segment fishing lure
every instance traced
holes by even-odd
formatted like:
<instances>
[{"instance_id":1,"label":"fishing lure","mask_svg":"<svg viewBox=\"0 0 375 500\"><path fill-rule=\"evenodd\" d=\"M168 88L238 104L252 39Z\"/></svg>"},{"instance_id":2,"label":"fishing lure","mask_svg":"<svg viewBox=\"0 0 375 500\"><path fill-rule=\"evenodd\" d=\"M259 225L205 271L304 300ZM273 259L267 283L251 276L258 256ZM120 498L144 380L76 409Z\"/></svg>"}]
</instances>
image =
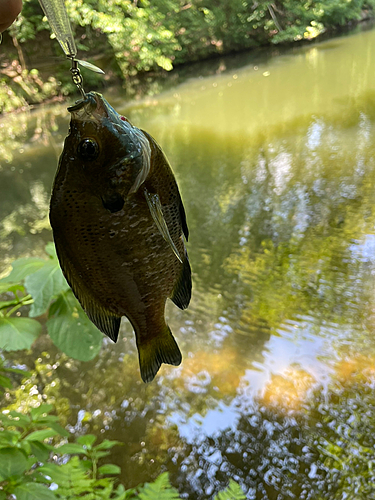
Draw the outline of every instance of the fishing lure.
<instances>
[{"instance_id":1,"label":"fishing lure","mask_svg":"<svg viewBox=\"0 0 375 500\"><path fill-rule=\"evenodd\" d=\"M39 0L42 9L49 22L50 26L67 58L71 60L71 70L73 83L76 85L83 98L86 98L86 94L83 88L83 79L79 68L79 64L84 67L99 74L104 74L104 71L98 67L88 62L77 59L77 50L73 35L64 0Z\"/></svg>"}]
</instances>

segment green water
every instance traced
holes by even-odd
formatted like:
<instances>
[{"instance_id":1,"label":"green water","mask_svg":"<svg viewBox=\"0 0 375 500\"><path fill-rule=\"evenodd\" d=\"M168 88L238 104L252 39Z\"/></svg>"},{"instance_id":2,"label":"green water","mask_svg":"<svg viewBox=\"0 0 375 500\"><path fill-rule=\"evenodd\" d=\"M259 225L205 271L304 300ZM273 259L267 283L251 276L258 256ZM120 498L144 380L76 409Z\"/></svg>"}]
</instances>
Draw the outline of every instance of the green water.
<instances>
[{"instance_id":1,"label":"green water","mask_svg":"<svg viewBox=\"0 0 375 500\"><path fill-rule=\"evenodd\" d=\"M41 390L55 400L59 411L72 433L93 432L104 438L121 440L125 445L114 449L109 460L122 468L122 480L127 488L151 479L166 469L184 498L209 499L232 478L241 484L249 499L375 499L375 474L369 464L375 457L375 311L374 290L375 261L375 30L295 48L281 54L248 55L218 61L210 69L197 65L195 76L161 94L128 104L118 88L104 94L109 101L136 125L149 131L161 144L175 170L186 209L190 235L188 249L193 271L193 299L187 312L168 304L168 321L185 357L180 368L163 366L154 382L146 386L140 380L135 344L131 328L124 320L121 340L115 345L105 338L99 358L86 364L71 360L60 354L46 335L39 338L31 353L17 354L14 359L33 369L37 357L36 374L17 397L21 407L41 399ZM52 239L47 217L49 192L69 120L64 106L4 118L0 123L0 233L1 271L5 272L15 257L42 253L45 243Z\"/></svg>"}]
</instances>

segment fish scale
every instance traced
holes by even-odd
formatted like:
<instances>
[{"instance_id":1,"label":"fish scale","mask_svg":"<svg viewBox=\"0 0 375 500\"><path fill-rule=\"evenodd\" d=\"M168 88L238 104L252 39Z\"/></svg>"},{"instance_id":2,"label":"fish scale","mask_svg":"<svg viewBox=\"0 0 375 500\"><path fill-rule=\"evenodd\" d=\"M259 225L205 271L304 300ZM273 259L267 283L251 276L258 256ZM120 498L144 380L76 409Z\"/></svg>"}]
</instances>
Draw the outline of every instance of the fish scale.
<instances>
[{"instance_id":1,"label":"fish scale","mask_svg":"<svg viewBox=\"0 0 375 500\"><path fill-rule=\"evenodd\" d=\"M86 313L98 328L113 340L117 340L121 317L126 316L134 328L138 350L142 380L147 382L153 379L162 363L177 365L181 363L181 353L165 320L164 314L166 299L170 298L182 309L188 306L191 294L191 271L183 237L188 235L184 209L173 173L161 149L150 135L122 119L100 94L90 92L84 100L71 108L72 115L70 133L66 138L52 192L50 211L50 219L60 265L67 280ZM156 201L155 207L148 202L147 193L151 193ZM155 219L163 226L161 233Z\"/></svg>"}]
</instances>

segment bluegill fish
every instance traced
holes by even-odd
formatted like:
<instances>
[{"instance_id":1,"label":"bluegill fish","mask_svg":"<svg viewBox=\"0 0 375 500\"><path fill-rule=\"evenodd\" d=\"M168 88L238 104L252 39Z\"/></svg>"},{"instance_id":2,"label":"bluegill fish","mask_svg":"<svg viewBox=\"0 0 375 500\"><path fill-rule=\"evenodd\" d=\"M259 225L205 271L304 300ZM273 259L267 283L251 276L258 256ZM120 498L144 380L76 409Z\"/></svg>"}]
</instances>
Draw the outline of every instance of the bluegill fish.
<instances>
[{"instance_id":1,"label":"bluegill fish","mask_svg":"<svg viewBox=\"0 0 375 500\"><path fill-rule=\"evenodd\" d=\"M89 318L102 332L116 342L122 315L128 318L135 332L142 380L146 382L153 380L162 363L177 365L181 364L181 353L165 319L165 305L168 297L182 310L188 306L191 295L191 271L184 240L189 238L184 208L173 172L161 148L148 133L135 127L125 118L119 115L100 94L91 91L86 97L68 109L71 114L70 130L65 142L54 182L50 206L50 219L58 257L65 277Z\"/></svg>"}]
</instances>

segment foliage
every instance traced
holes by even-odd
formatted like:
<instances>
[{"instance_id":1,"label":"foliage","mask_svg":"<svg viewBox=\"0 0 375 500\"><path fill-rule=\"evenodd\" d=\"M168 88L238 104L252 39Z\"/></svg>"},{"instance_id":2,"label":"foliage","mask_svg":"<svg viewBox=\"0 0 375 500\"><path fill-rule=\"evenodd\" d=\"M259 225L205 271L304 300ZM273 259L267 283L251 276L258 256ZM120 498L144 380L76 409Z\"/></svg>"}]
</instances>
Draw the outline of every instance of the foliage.
<instances>
[{"instance_id":1,"label":"foliage","mask_svg":"<svg viewBox=\"0 0 375 500\"><path fill-rule=\"evenodd\" d=\"M80 52L86 52L89 58L96 55L104 56L109 65L109 72L115 71L122 80L128 81L128 77L155 69L170 71L176 65L271 43L276 44L315 38L325 31L361 19L363 11L372 12L375 5L375 0L310 0L303 2L296 0L259 1L243 0L222 1L210 0L193 0L189 3L182 0L135 1L129 0L106 0L92 1L68 0L67 6L70 17L76 27L77 46ZM28 103L39 102L59 93L66 94L75 91L65 64L63 71L56 67L55 75L41 75L37 69L40 63L35 57L35 45L44 45L47 58L62 54L53 36L49 37L49 25L40 8L37 0L25 0L22 14L10 30L11 39L17 52L13 60L5 60L0 81L0 114ZM102 78L86 70L83 75L89 86L96 87L102 85Z\"/></svg>"},{"instance_id":2,"label":"foliage","mask_svg":"<svg viewBox=\"0 0 375 500\"><path fill-rule=\"evenodd\" d=\"M55 77L49 75L43 78L41 78L38 68L28 68L24 59L22 49L15 36L12 39L17 48L17 59L9 60L3 62L2 66L4 66L0 72L0 113L12 111L15 108L25 107L29 103L40 103L49 98L59 93L58 83ZM13 27L10 32L15 32Z\"/></svg>"},{"instance_id":3,"label":"foliage","mask_svg":"<svg viewBox=\"0 0 375 500\"><path fill-rule=\"evenodd\" d=\"M162 473L157 479L154 483L150 483L145 485L142 492L140 492L139 497L140 500L151 500L157 498L165 500L178 500L179 497L178 492L175 488L171 487L167 473Z\"/></svg>"},{"instance_id":4,"label":"foliage","mask_svg":"<svg viewBox=\"0 0 375 500\"><path fill-rule=\"evenodd\" d=\"M8 389L12 388L12 382L10 376L13 374L18 374L23 376L30 375L24 370L19 369L15 368L12 368L5 366L5 362L1 357L0 360L0 391L1 393L4 389Z\"/></svg>"},{"instance_id":5,"label":"foliage","mask_svg":"<svg viewBox=\"0 0 375 500\"><path fill-rule=\"evenodd\" d=\"M53 342L68 355L76 359L87 361L95 357L100 350L103 336L89 320L76 300L62 274L55 251L54 246L51 242L46 248L48 259L44 259L32 257L19 259L12 263L12 272L5 278L0 281L0 294L6 294L6 300L0 301L0 347L6 351L11 351L30 348L32 344L41 332L41 323L33 318L41 316L48 312L47 330ZM25 306L31 306L28 312L28 317L20 317L20 309ZM77 343L77 335L81 341Z\"/></svg>"},{"instance_id":6,"label":"foliage","mask_svg":"<svg viewBox=\"0 0 375 500\"><path fill-rule=\"evenodd\" d=\"M108 464L98 467L98 461L109 454L108 450L119 442L105 440L94 447L96 437L92 435L79 436L76 443L66 444L56 447L57 441L68 437L68 432L59 425L58 417L50 414L53 409L52 405L43 404L30 410L27 414L6 410L0 415L1 432L0 439L0 498L7 498L12 494L19 500L46 500L75 498L79 497L87 500L96 499L124 499L128 497L121 486L115 490L113 477L107 477L120 473L118 466ZM58 454L66 458L63 460L57 460ZM55 458L51 459L52 451Z\"/></svg>"},{"instance_id":7,"label":"foliage","mask_svg":"<svg viewBox=\"0 0 375 500\"><path fill-rule=\"evenodd\" d=\"M229 483L228 488L223 491L218 493L214 500L245 500L246 498L241 487L236 483L232 480Z\"/></svg>"},{"instance_id":8,"label":"foliage","mask_svg":"<svg viewBox=\"0 0 375 500\"><path fill-rule=\"evenodd\" d=\"M121 484L115 487L115 478L122 470L116 465L107 463L99 466L99 462L109 455L109 450L120 442L106 439L96 445L96 436L89 434L78 437L74 443L61 444L61 440L66 440L69 434L58 422L58 417L50 414L55 409L49 403L33 408L26 414L15 411L4 410L0 415L0 499L8 499L11 495L18 500L66 500L76 498L82 498L86 500L131 500L137 498L143 500L153 499L166 500L180 499L178 492L169 482L168 473L161 474L154 482L126 490ZM240 487L231 481L229 487L217 496L217 500L245 498ZM0 378L0 386L9 387L8 380ZM15 374L21 370L7 369Z\"/></svg>"}]
</instances>

